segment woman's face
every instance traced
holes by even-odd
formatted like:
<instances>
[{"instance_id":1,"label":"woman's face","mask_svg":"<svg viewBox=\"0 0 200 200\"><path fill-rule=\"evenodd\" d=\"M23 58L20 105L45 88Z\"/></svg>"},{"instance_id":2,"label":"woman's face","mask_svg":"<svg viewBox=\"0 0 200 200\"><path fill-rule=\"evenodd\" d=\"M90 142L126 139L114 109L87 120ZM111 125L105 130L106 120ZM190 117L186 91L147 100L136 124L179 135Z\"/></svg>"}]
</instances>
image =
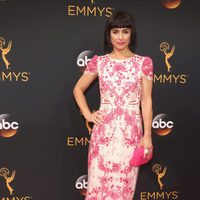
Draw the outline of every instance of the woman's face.
<instances>
[{"instance_id":1,"label":"woman's face","mask_svg":"<svg viewBox=\"0 0 200 200\"><path fill-rule=\"evenodd\" d=\"M113 46L113 49L122 50L128 48L130 42L131 36L131 29L129 28L114 28L110 30L110 36L111 42Z\"/></svg>"}]
</instances>

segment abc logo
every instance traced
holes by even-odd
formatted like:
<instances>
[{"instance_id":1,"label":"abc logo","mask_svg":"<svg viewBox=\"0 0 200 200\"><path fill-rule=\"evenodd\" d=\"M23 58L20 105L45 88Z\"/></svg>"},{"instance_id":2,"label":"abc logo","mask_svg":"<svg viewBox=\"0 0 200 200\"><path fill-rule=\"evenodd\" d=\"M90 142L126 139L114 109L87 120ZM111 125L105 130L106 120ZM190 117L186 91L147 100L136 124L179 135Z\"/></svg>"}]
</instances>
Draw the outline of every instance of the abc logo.
<instances>
[{"instance_id":1,"label":"abc logo","mask_svg":"<svg viewBox=\"0 0 200 200\"><path fill-rule=\"evenodd\" d=\"M167 115L165 114L160 114L156 116L153 120L152 125L154 132L161 136L164 136L170 133L171 132L174 125L175 124L171 121L167 119Z\"/></svg>"},{"instance_id":2,"label":"abc logo","mask_svg":"<svg viewBox=\"0 0 200 200\"><path fill-rule=\"evenodd\" d=\"M17 130L19 127L19 126L18 122L14 121L9 121L7 120L11 117L10 116L9 114L3 114L1 115L0 116L0 136L5 137L10 137L14 136L17 132Z\"/></svg>"},{"instance_id":3,"label":"abc logo","mask_svg":"<svg viewBox=\"0 0 200 200\"><path fill-rule=\"evenodd\" d=\"M87 191L87 183L88 185L87 178L89 176L86 175L82 175L84 176L79 177L76 182L75 186L79 193L85 196Z\"/></svg>"},{"instance_id":4,"label":"abc logo","mask_svg":"<svg viewBox=\"0 0 200 200\"><path fill-rule=\"evenodd\" d=\"M13 122L9 123L11 122L6 122L5 119L3 119L0 124L0 130L4 130L2 129L6 130L13 129L18 129L19 125L17 122Z\"/></svg>"},{"instance_id":5,"label":"abc logo","mask_svg":"<svg viewBox=\"0 0 200 200\"><path fill-rule=\"evenodd\" d=\"M82 51L84 52L80 53L77 59L77 66L80 67L81 72L83 72L87 64L93 56L93 52L90 50L85 50L87 51Z\"/></svg>"}]
</instances>

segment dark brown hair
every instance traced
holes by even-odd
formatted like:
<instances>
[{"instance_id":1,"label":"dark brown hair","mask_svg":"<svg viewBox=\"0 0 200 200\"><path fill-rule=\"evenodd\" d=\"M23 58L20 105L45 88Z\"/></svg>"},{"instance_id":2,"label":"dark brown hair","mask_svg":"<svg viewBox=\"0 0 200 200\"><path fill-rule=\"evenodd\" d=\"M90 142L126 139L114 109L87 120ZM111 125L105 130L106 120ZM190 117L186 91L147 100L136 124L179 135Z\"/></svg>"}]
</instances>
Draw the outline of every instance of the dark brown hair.
<instances>
[{"instance_id":1,"label":"dark brown hair","mask_svg":"<svg viewBox=\"0 0 200 200\"><path fill-rule=\"evenodd\" d=\"M113 49L110 37L110 30L113 28L130 28L131 30L131 37L129 45L129 49L133 52L135 51L136 45L136 36L137 38L136 32L136 28L134 19L132 15L126 11L122 11L118 10L119 11L115 11L112 16L108 19L105 26L104 39L104 52L106 53L110 53L112 50Z\"/></svg>"}]
</instances>

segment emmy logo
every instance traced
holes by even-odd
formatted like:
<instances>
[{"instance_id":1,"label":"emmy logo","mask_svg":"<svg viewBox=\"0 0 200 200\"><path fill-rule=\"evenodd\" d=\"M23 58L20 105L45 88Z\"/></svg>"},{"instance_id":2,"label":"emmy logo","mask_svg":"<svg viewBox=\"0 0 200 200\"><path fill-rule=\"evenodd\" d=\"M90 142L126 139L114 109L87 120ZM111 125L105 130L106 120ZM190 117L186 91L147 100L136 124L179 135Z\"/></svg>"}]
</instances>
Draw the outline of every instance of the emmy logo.
<instances>
[{"instance_id":1,"label":"emmy logo","mask_svg":"<svg viewBox=\"0 0 200 200\"><path fill-rule=\"evenodd\" d=\"M6 185L10 193L10 195L14 195L13 194L14 189L10 186L10 181L11 183L14 179L15 175L15 171L13 171L10 177L8 177L10 173L9 170L10 169L5 168L1 168L0 171L0 176L1 176L5 179L6 183Z\"/></svg>"},{"instance_id":2,"label":"emmy logo","mask_svg":"<svg viewBox=\"0 0 200 200\"><path fill-rule=\"evenodd\" d=\"M160 45L160 50L164 53L165 57L165 61L168 73L169 72L171 72L171 69L172 67L169 62L168 59L171 58L174 53L175 49L175 48L174 44L169 52L170 47L168 43L166 42L162 42Z\"/></svg>"},{"instance_id":3,"label":"emmy logo","mask_svg":"<svg viewBox=\"0 0 200 200\"><path fill-rule=\"evenodd\" d=\"M2 58L5 64L6 68L7 69L8 69L10 64L6 57L6 56L10 51L12 45L12 41L9 41L8 45L9 46L5 47L5 41L3 37L0 37L0 48L2 56Z\"/></svg>"},{"instance_id":4,"label":"emmy logo","mask_svg":"<svg viewBox=\"0 0 200 200\"><path fill-rule=\"evenodd\" d=\"M161 173L162 168L159 164L155 164L154 166L153 164L152 170L155 174L156 172L158 182L161 190L163 189L164 185L161 181L161 179L164 175L165 176L167 169L167 167L164 168L162 172Z\"/></svg>"}]
</instances>

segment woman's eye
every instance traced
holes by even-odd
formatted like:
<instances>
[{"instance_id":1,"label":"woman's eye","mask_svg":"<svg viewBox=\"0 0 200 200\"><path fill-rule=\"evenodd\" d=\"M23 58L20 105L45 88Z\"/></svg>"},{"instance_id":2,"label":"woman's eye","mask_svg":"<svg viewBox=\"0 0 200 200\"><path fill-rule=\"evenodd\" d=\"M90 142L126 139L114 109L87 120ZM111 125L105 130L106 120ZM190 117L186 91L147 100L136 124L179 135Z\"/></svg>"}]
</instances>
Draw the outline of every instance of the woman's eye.
<instances>
[{"instance_id":1,"label":"woman's eye","mask_svg":"<svg viewBox=\"0 0 200 200\"><path fill-rule=\"evenodd\" d=\"M129 30L123 30L122 33L127 34L131 33L130 32ZM120 32L117 30L112 30L113 35L114 34L118 34Z\"/></svg>"}]
</instances>

